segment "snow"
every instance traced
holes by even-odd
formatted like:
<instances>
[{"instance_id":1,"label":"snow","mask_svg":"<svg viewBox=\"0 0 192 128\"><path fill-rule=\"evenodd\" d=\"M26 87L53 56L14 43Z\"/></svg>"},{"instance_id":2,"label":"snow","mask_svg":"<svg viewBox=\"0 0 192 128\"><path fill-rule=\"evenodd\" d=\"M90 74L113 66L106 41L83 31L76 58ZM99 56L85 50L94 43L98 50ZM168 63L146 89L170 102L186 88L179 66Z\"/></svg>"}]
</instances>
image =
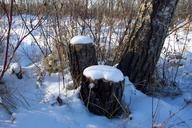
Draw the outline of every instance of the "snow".
<instances>
[{"instance_id":1,"label":"snow","mask_svg":"<svg viewBox=\"0 0 192 128\"><path fill-rule=\"evenodd\" d=\"M89 86L90 90L91 89L95 86L94 83L90 83Z\"/></svg>"},{"instance_id":2,"label":"snow","mask_svg":"<svg viewBox=\"0 0 192 128\"><path fill-rule=\"evenodd\" d=\"M118 69L114 67L105 65L95 65L88 67L83 71L83 75L85 75L87 77L93 79L91 80L104 79L110 81L116 82L123 81L124 79L124 77L121 71Z\"/></svg>"},{"instance_id":3,"label":"snow","mask_svg":"<svg viewBox=\"0 0 192 128\"><path fill-rule=\"evenodd\" d=\"M10 65L10 70L15 73L17 74L18 73L21 71L21 67L19 63L14 63Z\"/></svg>"},{"instance_id":4,"label":"snow","mask_svg":"<svg viewBox=\"0 0 192 128\"><path fill-rule=\"evenodd\" d=\"M35 83L34 73L30 72L34 70L34 66L32 66L24 69L26 73L22 80L18 80L14 76L6 74L5 79L8 86L12 88L14 95L17 95L18 105L17 103L18 109L7 119L2 117L0 124L0 128L43 128L41 127L52 128L54 127L59 128L98 128L107 128L105 127L114 128L140 128L144 126L147 128L151 127L152 123L152 110L157 109L158 118L155 120L155 124L161 124L170 117L170 114L178 111L179 107L176 107L162 100L153 97L147 96L139 91L135 89L134 85L129 81L127 77L125 79L125 88L123 98L124 102L128 105L131 112L131 117L127 118L123 118L109 119L103 116L98 116L90 113L79 98L79 89L70 91L61 90L60 95L64 103L63 105L59 106L56 102L56 98L59 94L59 90L58 75L57 73L50 76L46 76L41 89L37 89ZM190 105L184 110L177 113L176 116L171 119L168 126L176 123L181 118L187 122L190 127L192 124L190 121L192 109ZM27 101L28 105L27 106L23 100L22 102L23 97ZM186 128L181 126L180 128ZM153 109L152 104L154 107Z\"/></svg>"},{"instance_id":5,"label":"snow","mask_svg":"<svg viewBox=\"0 0 192 128\"><path fill-rule=\"evenodd\" d=\"M0 103L2 103L2 98L0 96Z\"/></svg>"},{"instance_id":6,"label":"snow","mask_svg":"<svg viewBox=\"0 0 192 128\"><path fill-rule=\"evenodd\" d=\"M77 35L79 36L74 36L70 41L70 43L74 45L77 44L88 44L93 43L93 41L89 36L85 36Z\"/></svg>"},{"instance_id":7,"label":"snow","mask_svg":"<svg viewBox=\"0 0 192 128\"><path fill-rule=\"evenodd\" d=\"M32 64L32 60L31 62L32 59L34 64L34 62L36 62L40 61L41 58L43 58L41 51L37 45L33 37L30 34L24 38L21 43L15 54L15 57L13 62L18 62L22 65L20 66L27 66L31 64ZM28 33L28 30L23 26L25 26L20 16L16 15L18 16L13 16L13 22L11 32L10 41L11 49L10 47L10 52L11 52L18 42L23 37ZM33 35L38 42L39 46L41 46L42 49L45 53L46 49L46 48L44 44L45 43L45 39L43 35L42 37L42 31L40 28L36 28L31 34L33 34ZM31 24L36 25L39 20L40 19L36 16L23 14L22 16L26 22L26 24L31 30ZM6 23L4 22L8 20L3 19L7 17L1 17L1 20L5 20L3 21L4 25L0 27L4 27L3 31L4 30L7 30ZM51 46L50 42L52 42L52 38L48 37L47 36L48 44ZM46 19L43 24L44 26L47 22L47 21ZM1 59L0 62L1 64Z\"/></svg>"}]
</instances>

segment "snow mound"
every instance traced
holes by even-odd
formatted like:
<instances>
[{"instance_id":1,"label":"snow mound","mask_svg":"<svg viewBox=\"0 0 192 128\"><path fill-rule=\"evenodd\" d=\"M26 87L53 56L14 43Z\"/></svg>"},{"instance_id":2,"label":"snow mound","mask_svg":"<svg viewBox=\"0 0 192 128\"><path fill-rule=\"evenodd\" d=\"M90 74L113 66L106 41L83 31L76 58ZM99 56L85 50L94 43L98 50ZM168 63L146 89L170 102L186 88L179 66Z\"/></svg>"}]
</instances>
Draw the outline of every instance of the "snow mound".
<instances>
[{"instance_id":1,"label":"snow mound","mask_svg":"<svg viewBox=\"0 0 192 128\"><path fill-rule=\"evenodd\" d=\"M121 71L118 69L114 67L105 65L93 65L95 66L91 66L87 68L83 71L83 75L86 75L84 76L89 77L93 80L99 79L103 79L115 82L123 81L124 79L124 77Z\"/></svg>"},{"instance_id":2,"label":"snow mound","mask_svg":"<svg viewBox=\"0 0 192 128\"><path fill-rule=\"evenodd\" d=\"M0 96L0 103L2 103L2 98Z\"/></svg>"},{"instance_id":3,"label":"snow mound","mask_svg":"<svg viewBox=\"0 0 192 128\"><path fill-rule=\"evenodd\" d=\"M18 73L21 71L21 67L19 63L13 63L12 65L11 63L10 69L11 71L17 74Z\"/></svg>"},{"instance_id":4,"label":"snow mound","mask_svg":"<svg viewBox=\"0 0 192 128\"><path fill-rule=\"evenodd\" d=\"M81 35L73 37L70 41L71 44L88 44L93 43L93 40L88 36L82 36Z\"/></svg>"}]
</instances>

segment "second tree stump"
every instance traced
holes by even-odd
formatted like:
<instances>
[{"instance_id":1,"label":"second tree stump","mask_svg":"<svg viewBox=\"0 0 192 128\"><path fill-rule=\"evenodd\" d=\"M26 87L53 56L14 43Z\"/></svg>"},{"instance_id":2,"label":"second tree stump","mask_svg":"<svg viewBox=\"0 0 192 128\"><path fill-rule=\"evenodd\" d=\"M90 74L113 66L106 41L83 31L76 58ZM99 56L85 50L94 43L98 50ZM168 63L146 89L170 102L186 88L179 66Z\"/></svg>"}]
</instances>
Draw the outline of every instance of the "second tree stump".
<instances>
[{"instance_id":1,"label":"second tree stump","mask_svg":"<svg viewBox=\"0 0 192 128\"><path fill-rule=\"evenodd\" d=\"M104 115L109 118L111 118L119 114L122 110L123 109L121 103L122 98L124 89L124 77L120 70L116 69L115 67L100 65L94 65L96 66L91 66L85 69L83 73L83 80L81 84L80 95L81 98L90 112L100 115Z\"/></svg>"},{"instance_id":2,"label":"second tree stump","mask_svg":"<svg viewBox=\"0 0 192 128\"><path fill-rule=\"evenodd\" d=\"M90 37L86 36L76 36L72 38L69 45L69 52L68 54L69 58L70 70L73 81L74 84L72 88L76 88L79 87L81 79L82 79L83 74L83 70L87 67L91 66L92 65L96 65L97 63L95 47L94 46L93 41Z\"/></svg>"}]
</instances>

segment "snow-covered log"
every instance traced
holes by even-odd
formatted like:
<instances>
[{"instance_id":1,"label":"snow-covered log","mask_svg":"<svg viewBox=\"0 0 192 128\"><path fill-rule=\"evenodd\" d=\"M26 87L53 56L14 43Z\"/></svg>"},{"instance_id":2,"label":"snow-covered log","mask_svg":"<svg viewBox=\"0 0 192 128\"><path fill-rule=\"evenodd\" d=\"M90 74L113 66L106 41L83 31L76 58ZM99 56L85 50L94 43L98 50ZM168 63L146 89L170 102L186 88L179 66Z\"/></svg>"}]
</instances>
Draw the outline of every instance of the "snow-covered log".
<instances>
[{"instance_id":1,"label":"snow-covered log","mask_svg":"<svg viewBox=\"0 0 192 128\"><path fill-rule=\"evenodd\" d=\"M90 37L86 36L76 36L72 38L69 45L69 52L68 54L69 58L70 70L74 84L74 87L72 88L76 88L79 87L82 76L83 70L87 67L92 65L96 65L97 63L95 47L94 46L93 41Z\"/></svg>"},{"instance_id":2,"label":"snow-covered log","mask_svg":"<svg viewBox=\"0 0 192 128\"><path fill-rule=\"evenodd\" d=\"M89 110L89 111L99 115L104 115L109 118L111 118L120 114L123 112L123 108L121 104L122 97L124 88L124 77L121 71L114 67L103 65L96 65L86 68L83 72L83 79L81 84L80 95L81 98Z\"/></svg>"}]
</instances>

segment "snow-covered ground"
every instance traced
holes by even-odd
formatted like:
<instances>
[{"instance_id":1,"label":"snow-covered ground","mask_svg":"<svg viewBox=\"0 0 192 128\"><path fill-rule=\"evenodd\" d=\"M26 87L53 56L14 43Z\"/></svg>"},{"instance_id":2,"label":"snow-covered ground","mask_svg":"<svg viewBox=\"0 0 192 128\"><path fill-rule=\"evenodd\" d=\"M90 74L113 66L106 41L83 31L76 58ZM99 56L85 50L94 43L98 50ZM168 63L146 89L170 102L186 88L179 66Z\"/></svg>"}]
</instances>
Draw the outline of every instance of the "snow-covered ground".
<instances>
[{"instance_id":1,"label":"snow-covered ground","mask_svg":"<svg viewBox=\"0 0 192 128\"><path fill-rule=\"evenodd\" d=\"M125 81L125 89L123 99L129 106L131 113L131 117L125 118L107 119L106 117L94 115L88 112L86 108L78 97L79 89L71 91L67 91L62 88L58 81L58 74L54 74L50 76L46 76L45 80L41 88L37 88L35 82L36 80L33 71L35 67L31 66L24 69L25 73L23 80L18 80L15 75L6 74L4 80L6 81L6 85L10 88L13 95L13 99L17 100L17 108L15 111L14 117L7 115L1 107L0 126L2 128L41 128L45 127L50 128L56 127L57 128L98 128L107 128L105 127L114 128L139 128L143 127L149 128L152 124L152 110L154 110L155 116L155 123L160 124L165 124L167 127L172 125L175 127L184 128L187 126L192 127L191 116L192 112L191 105L180 111L180 109L185 103L182 98L178 99L171 99L164 101L160 99L150 97L145 95L139 91L135 89L133 85L129 81L127 77ZM59 96L59 87L61 88L60 95L65 103L61 106L59 106L56 101L57 96ZM175 116L171 117L175 112ZM178 101L175 103L173 102Z\"/></svg>"},{"instance_id":2,"label":"snow-covered ground","mask_svg":"<svg viewBox=\"0 0 192 128\"><path fill-rule=\"evenodd\" d=\"M192 103L188 102L192 99L192 59L192 32L189 33L187 38L185 38L186 33L180 30L177 37L173 34L169 37L166 38L165 49L169 51L171 55L177 53L183 53L183 58L179 61L183 64L178 69L176 80L183 94L175 97L162 97L158 98L147 96L134 88L133 84L129 81L127 77L125 79L125 87L123 99L128 106L131 112L130 117L126 118L121 117L113 119L109 119L103 116L98 116L88 112L87 108L84 106L82 101L78 98L79 89L73 90L65 90L58 73L53 74L50 76L46 75L41 87L39 89L36 82L36 69L35 65L28 65L32 62L25 56L23 49L31 54L38 49L38 52L35 52L38 57L39 51L38 46L34 45L34 41L31 36L27 37L21 47L18 51L19 58L24 72L23 79L18 80L16 76L7 72L4 77L4 80L10 91L12 97L11 98L16 106L16 109L13 109L14 114L9 115L5 109L0 105L0 128L72 128L151 128L153 123L158 128L192 128ZM15 26L17 35L22 34L22 28L17 21ZM177 68L169 65L167 66L168 74L174 74ZM71 84L70 76L66 73L65 78L65 85ZM62 97L64 103L60 106L56 101L58 96ZM41 39L39 33L35 31L34 34L41 43ZM174 56L172 61L178 61ZM165 57L162 53L162 58L166 58ZM12 40L17 39L14 36ZM182 49L185 44L185 50ZM173 77L172 75L167 77Z\"/></svg>"}]
</instances>

